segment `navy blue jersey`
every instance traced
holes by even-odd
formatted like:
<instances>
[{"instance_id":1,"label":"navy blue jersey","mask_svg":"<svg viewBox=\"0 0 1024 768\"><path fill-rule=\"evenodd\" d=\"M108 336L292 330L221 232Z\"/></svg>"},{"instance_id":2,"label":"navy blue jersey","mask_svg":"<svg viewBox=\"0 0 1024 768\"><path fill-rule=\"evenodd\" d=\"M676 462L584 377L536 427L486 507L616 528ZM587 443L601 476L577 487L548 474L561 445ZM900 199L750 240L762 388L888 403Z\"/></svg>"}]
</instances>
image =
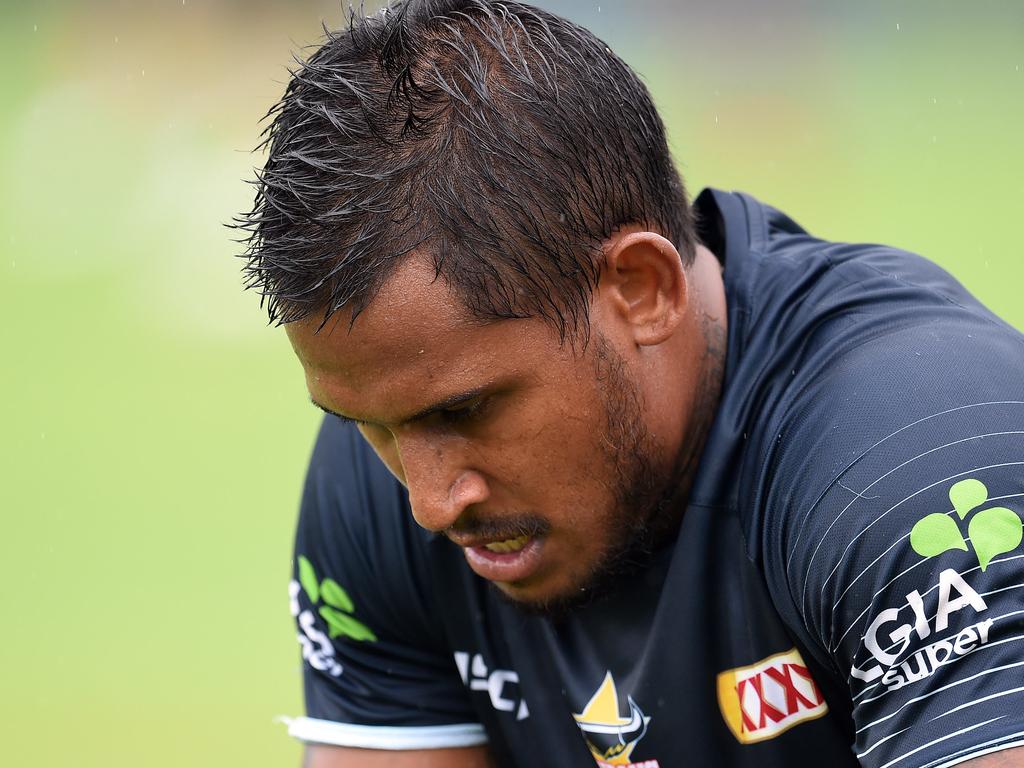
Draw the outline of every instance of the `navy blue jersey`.
<instances>
[{"instance_id":1,"label":"navy blue jersey","mask_svg":"<svg viewBox=\"0 0 1024 768\"><path fill-rule=\"evenodd\" d=\"M947 766L1024 741L1024 337L987 311L948 274L920 257L888 247L831 243L814 238L781 213L745 195L706 190L696 201L702 238L724 263L730 334L723 394L676 540L659 551L646 570L621 579L611 593L558 621L522 614L470 571L458 547L415 526L403 491L355 430L328 416L323 425L308 474L297 535L292 601L304 657L307 716L291 721L290 732L309 742L389 749L487 744L502 766L682 765L913 768Z\"/></svg>"}]
</instances>

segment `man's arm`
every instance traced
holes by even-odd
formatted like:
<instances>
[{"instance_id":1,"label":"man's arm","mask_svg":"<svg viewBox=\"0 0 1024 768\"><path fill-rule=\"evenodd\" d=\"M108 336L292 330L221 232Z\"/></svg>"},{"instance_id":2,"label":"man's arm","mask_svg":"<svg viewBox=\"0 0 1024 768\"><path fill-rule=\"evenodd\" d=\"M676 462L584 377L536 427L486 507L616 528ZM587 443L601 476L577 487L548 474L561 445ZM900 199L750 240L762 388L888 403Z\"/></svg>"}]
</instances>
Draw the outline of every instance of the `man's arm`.
<instances>
[{"instance_id":1,"label":"man's arm","mask_svg":"<svg viewBox=\"0 0 1024 768\"><path fill-rule=\"evenodd\" d=\"M383 768L493 768L494 764L485 747L401 751L373 750L334 747L319 745L308 745L303 764L304 768L375 768L379 766ZM981 764L978 768L992 768L1010 763Z\"/></svg>"},{"instance_id":2,"label":"man's arm","mask_svg":"<svg viewBox=\"0 0 1024 768\"><path fill-rule=\"evenodd\" d=\"M404 491L354 429L333 417L326 417L311 460L296 535L295 568L290 586L291 608L302 650L306 716L288 719L288 733L308 745L307 766L340 766L365 764L483 766L480 755L487 741L447 643L433 598L431 575L423 545L429 535L413 526ZM475 761L462 762L474 753Z\"/></svg>"},{"instance_id":3,"label":"man's arm","mask_svg":"<svg viewBox=\"0 0 1024 768\"><path fill-rule=\"evenodd\" d=\"M793 412L800 414L781 435L774 465L772 510L786 512L768 521L768 579L777 603L808 652L828 671L837 698L849 695L854 753L867 768L912 768L1024 766L1024 689L1021 684L1024 655L1024 352L1019 336L982 322L940 320L880 336L845 355L805 394Z\"/></svg>"},{"instance_id":4,"label":"man's arm","mask_svg":"<svg viewBox=\"0 0 1024 768\"><path fill-rule=\"evenodd\" d=\"M995 753L963 763L961 768L1020 768L1024 767L1024 747L1019 747Z\"/></svg>"}]
</instances>

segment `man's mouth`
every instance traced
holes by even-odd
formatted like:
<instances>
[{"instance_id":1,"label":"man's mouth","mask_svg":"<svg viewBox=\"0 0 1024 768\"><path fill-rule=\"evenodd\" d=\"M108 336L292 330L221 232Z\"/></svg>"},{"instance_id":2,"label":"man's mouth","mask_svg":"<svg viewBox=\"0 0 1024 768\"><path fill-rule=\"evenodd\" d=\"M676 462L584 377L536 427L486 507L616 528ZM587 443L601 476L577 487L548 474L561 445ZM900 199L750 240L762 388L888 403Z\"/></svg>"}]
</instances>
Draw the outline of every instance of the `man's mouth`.
<instances>
[{"instance_id":1,"label":"man's mouth","mask_svg":"<svg viewBox=\"0 0 1024 768\"><path fill-rule=\"evenodd\" d=\"M534 574L539 567L544 540L543 536L520 535L515 537L479 543L475 545L463 546L463 551L469 567L479 576L494 582L515 582L524 580Z\"/></svg>"}]
</instances>

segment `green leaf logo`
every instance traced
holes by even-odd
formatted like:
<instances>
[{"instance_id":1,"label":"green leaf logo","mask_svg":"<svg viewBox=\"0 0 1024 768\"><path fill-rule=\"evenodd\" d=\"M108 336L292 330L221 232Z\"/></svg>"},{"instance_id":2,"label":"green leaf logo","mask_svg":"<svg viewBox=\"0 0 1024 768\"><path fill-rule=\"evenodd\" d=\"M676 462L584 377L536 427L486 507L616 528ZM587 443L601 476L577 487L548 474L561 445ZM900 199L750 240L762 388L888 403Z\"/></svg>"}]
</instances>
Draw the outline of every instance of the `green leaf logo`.
<instances>
[{"instance_id":1,"label":"green leaf logo","mask_svg":"<svg viewBox=\"0 0 1024 768\"><path fill-rule=\"evenodd\" d=\"M994 557L1017 548L1024 539L1024 525L1017 513L1007 507L990 507L974 514L968 524L968 535L982 571L986 569ZM910 542L913 550L923 557L930 557L955 549L967 551L968 546L956 521L946 513L932 513L917 522L911 531ZM963 520L974 510L988 502L988 489L980 480L966 479L955 483L949 490L949 498L959 519Z\"/></svg>"},{"instance_id":2,"label":"green leaf logo","mask_svg":"<svg viewBox=\"0 0 1024 768\"><path fill-rule=\"evenodd\" d=\"M344 588L331 578L326 578L319 582L314 566L306 557L299 555L298 560L299 581L310 600L316 606L322 599L325 604L318 607L318 612L327 624L330 638L334 639L343 635L353 640L375 642L377 638L373 631L351 615L355 610L354 603Z\"/></svg>"},{"instance_id":3,"label":"green leaf logo","mask_svg":"<svg viewBox=\"0 0 1024 768\"><path fill-rule=\"evenodd\" d=\"M963 520L969 512L984 503L988 500L988 492L986 486L981 482L975 479L967 479L958 482L951 487L948 493L951 502L960 519Z\"/></svg>"},{"instance_id":4,"label":"green leaf logo","mask_svg":"<svg viewBox=\"0 0 1024 768\"><path fill-rule=\"evenodd\" d=\"M969 524L968 532L982 571L985 571L993 557L1011 551L1021 544L1024 531L1020 517L1013 511L1005 507L993 507L980 512L972 518Z\"/></svg>"},{"instance_id":5,"label":"green leaf logo","mask_svg":"<svg viewBox=\"0 0 1024 768\"><path fill-rule=\"evenodd\" d=\"M347 614L327 606L321 606L318 611L327 623L331 640L342 635L358 641L376 641L376 637L370 629L354 618Z\"/></svg>"},{"instance_id":6,"label":"green leaf logo","mask_svg":"<svg viewBox=\"0 0 1024 768\"><path fill-rule=\"evenodd\" d=\"M916 523L912 530L910 539L912 548L919 554L925 557L931 557L953 549L968 550L967 545L955 521L945 514L941 513L932 513Z\"/></svg>"},{"instance_id":7,"label":"green leaf logo","mask_svg":"<svg viewBox=\"0 0 1024 768\"><path fill-rule=\"evenodd\" d=\"M321 583L321 594L324 600L327 604L344 612L349 613L354 612L354 604L345 590L332 579L328 578Z\"/></svg>"},{"instance_id":8,"label":"green leaf logo","mask_svg":"<svg viewBox=\"0 0 1024 768\"><path fill-rule=\"evenodd\" d=\"M298 559L299 573L299 579L302 586L310 600L314 604L319 601L319 589L318 582L315 570L310 561L305 557L300 555Z\"/></svg>"}]
</instances>

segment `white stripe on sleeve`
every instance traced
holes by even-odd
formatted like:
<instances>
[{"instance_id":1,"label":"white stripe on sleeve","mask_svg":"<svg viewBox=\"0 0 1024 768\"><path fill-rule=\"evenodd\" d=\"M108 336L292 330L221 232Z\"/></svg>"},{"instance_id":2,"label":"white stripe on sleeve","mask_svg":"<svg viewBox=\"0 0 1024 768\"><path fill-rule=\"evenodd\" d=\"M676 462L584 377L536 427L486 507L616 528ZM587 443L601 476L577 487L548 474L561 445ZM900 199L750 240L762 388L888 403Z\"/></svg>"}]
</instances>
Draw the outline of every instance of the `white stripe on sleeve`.
<instances>
[{"instance_id":1,"label":"white stripe on sleeve","mask_svg":"<svg viewBox=\"0 0 1024 768\"><path fill-rule=\"evenodd\" d=\"M433 749L476 746L486 744L488 740L482 725L474 723L433 726L404 727L355 725L305 717L281 719L287 725L289 735L305 742L330 745L372 749L395 750Z\"/></svg>"}]
</instances>

